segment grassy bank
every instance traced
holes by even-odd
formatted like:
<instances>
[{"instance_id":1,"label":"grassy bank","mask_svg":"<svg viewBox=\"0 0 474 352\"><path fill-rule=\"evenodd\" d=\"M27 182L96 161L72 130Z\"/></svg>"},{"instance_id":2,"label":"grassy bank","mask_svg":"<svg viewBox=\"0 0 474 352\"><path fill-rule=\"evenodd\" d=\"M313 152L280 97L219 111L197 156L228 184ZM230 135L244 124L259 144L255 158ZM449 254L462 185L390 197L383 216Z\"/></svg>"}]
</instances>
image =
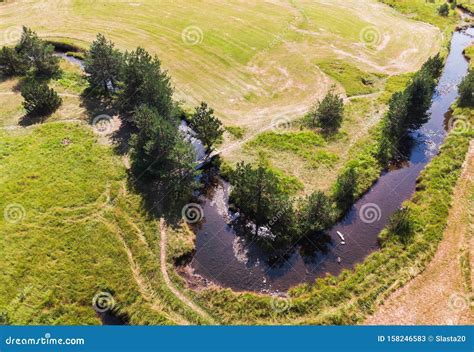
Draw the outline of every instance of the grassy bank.
<instances>
[{"instance_id":1,"label":"grassy bank","mask_svg":"<svg viewBox=\"0 0 474 352\"><path fill-rule=\"evenodd\" d=\"M0 201L0 208L4 215L0 219L0 246L3 258L0 264L0 315L5 322L13 324L97 324L101 321L92 307L93 297L101 292L110 293L115 301L113 310L133 324L176 324L201 323L200 319L182 305L166 288L159 273L158 248L159 231L155 221L149 220L141 207L141 199L126 191L126 174L119 158L114 156L111 148L99 145L91 130L83 125L71 123L54 123L31 128L5 132L0 130L0 186L3 195Z\"/></svg>"}]
</instances>

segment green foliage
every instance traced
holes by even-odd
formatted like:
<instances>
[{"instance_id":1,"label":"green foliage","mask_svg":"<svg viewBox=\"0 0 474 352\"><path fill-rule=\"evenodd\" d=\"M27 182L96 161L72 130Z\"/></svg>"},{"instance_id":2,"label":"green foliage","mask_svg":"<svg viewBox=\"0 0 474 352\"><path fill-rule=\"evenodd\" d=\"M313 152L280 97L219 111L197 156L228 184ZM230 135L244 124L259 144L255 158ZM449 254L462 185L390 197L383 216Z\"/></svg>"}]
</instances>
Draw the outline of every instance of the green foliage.
<instances>
[{"instance_id":1,"label":"green foliage","mask_svg":"<svg viewBox=\"0 0 474 352\"><path fill-rule=\"evenodd\" d=\"M459 86L459 105L463 107L470 107L474 106L474 70L471 69L467 75L466 75L462 81Z\"/></svg>"},{"instance_id":2,"label":"green foliage","mask_svg":"<svg viewBox=\"0 0 474 352\"><path fill-rule=\"evenodd\" d=\"M300 200L297 213L298 229L301 235L312 235L320 233L328 228L334 221L334 215L331 200L323 192L317 191L308 196Z\"/></svg>"},{"instance_id":3,"label":"green foliage","mask_svg":"<svg viewBox=\"0 0 474 352\"><path fill-rule=\"evenodd\" d=\"M254 238L268 249L280 249L290 244L294 240L295 232L293 205L287 193L283 191L279 185L278 177L261 163L255 169L249 164L242 162L237 165L235 170L232 174L232 184L231 201L245 216L245 218L250 220L254 223L255 227L253 234Z\"/></svg>"},{"instance_id":4,"label":"green foliage","mask_svg":"<svg viewBox=\"0 0 474 352\"><path fill-rule=\"evenodd\" d=\"M21 94L24 99L23 105L28 115L37 116L45 116L51 114L57 110L62 103L62 99L58 95L54 89L48 87L47 82L29 79L25 81L21 88Z\"/></svg>"},{"instance_id":5,"label":"green foliage","mask_svg":"<svg viewBox=\"0 0 474 352\"><path fill-rule=\"evenodd\" d=\"M357 183L357 174L354 168L349 168L344 170L342 174L338 176L337 180L333 188L332 196L342 214L344 212L354 203L356 191Z\"/></svg>"},{"instance_id":6,"label":"green foliage","mask_svg":"<svg viewBox=\"0 0 474 352\"><path fill-rule=\"evenodd\" d=\"M246 130L244 127L238 126L226 126L225 129L228 133L232 135L233 138L238 139L242 139L246 132Z\"/></svg>"},{"instance_id":7,"label":"green foliage","mask_svg":"<svg viewBox=\"0 0 474 352\"><path fill-rule=\"evenodd\" d=\"M154 191L159 192L160 199L163 204L176 205L189 198L196 185L194 179L196 175L195 166L195 155L192 147L178 131L178 121L165 118L160 115L157 109L146 105L141 105L133 116L139 131L131 140L132 151L131 158L134 177L133 181L152 185Z\"/></svg>"},{"instance_id":8,"label":"green foliage","mask_svg":"<svg viewBox=\"0 0 474 352\"><path fill-rule=\"evenodd\" d=\"M319 68L328 75L340 83L345 89L347 96L351 96L369 94L377 91L377 84L384 75L380 74L374 74L365 72L350 64L344 61L337 60L333 60L328 62L316 62Z\"/></svg>"},{"instance_id":9,"label":"green foliage","mask_svg":"<svg viewBox=\"0 0 474 352\"><path fill-rule=\"evenodd\" d=\"M0 74L6 77L15 76L25 75L28 69L28 64L23 56L19 55L17 51L14 48L4 47L0 50Z\"/></svg>"},{"instance_id":10,"label":"green foliage","mask_svg":"<svg viewBox=\"0 0 474 352\"><path fill-rule=\"evenodd\" d=\"M153 57L145 50L139 47L134 51L124 53L123 68L121 75L121 90L119 94L119 103L122 111L127 112L131 112L141 105L146 104L156 109L160 116L166 119L171 116L173 109L173 102L172 97L173 91L171 85L170 78L166 71L161 70L161 62L157 56Z\"/></svg>"},{"instance_id":11,"label":"green foliage","mask_svg":"<svg viewBox=\"0 0 474 352\"><path fill-rule=\"evenodd\" d=\"M191 126L197 137L203 144L206 148L209 153L211 152L215 143L222 139L222 137L224 130L221 123L218 118L214 116L214 111L203 101L200 106L196 107L195 112L191 119Z\"/></svg>"},{"instance_id":12,"label":"green foliage","mask_svg":"<svg viewBox=\"0 0 474 352\"><path fill-rule=\"evenodd\" d=\"M332 91L329 91L322 101L318 103L314 110L310 114L314 124L322 128L325 133L333 133L338 130L342 123L344 110L344 106L343 99L338 95Z\"/></svg>"},{"instance_id":13,"label":"green foliage","mask_svg":"<svg viewBox=\"0 0 474 352\"><path fill-rule=\"evenodd\" d=\"M102 34L98 34L96 40L92 42L89 50L86 55L84 63L84 69L87 74L87 79L93 91L107 95L115 91L119 78L121 68L122 56L119 50L115 49L114 43L106 39Z\"/></svg>"},{"instance_id":14,"label":"green foliage","mask_svg":"<svg viewBox=\"0 0 474 352\"><path fill-rule=\"evenodd\" d=\"M443 3L438 9L438 13L440 16L447 17L449 14L449 5L447 3Z\"/></svg>"},{"instance_id":15,"label":"green foliage","mask_svg":"<svg viewBox=\"0 0 474 352\"><path fill-rule=\"evenodd\" d=\"M60 74L59 57L53 55L54 51L54 46L40 39L37 34L27 27L23 27L23 32L20 40L15 49L19 56L24 60L35 75L50 78Z\"/></svg>"},{"instance_id":16,"label":"green foliage","mask_svg":"<svg viewBox=\"0 0 474 352\"><path fill-rule=\"evenodd\" d=\"M410 239L413 235L414 231L413 218L412 220L411 210L408 208L403 208L396 211L391 217L387 226L387 229L391 236L397 237L402 244L407 244Z\"/></svg>"},{"instance_id":17,"label":"green foliage","mask_svg":"<svg viewBox=\"0 0 474 352\"><path fill-rule=\"evenodd\" d=\"M436 78L441 74L442 68L442 60L438 55L431 58L424 64L419 72L415 74L403 92L397 92L393 94L389 102L389 108L383 119L382 126L382 133L379 146L378 157L382 164L386 164L390 161L402 157L403 153L403 146L408 144L409 133L421 127L428 119L427 111L430 106Z\"/></svg>"},{"instance_id":18,"label":"green foliage","mask_svg":"<svg viewBox=\"0 0 474 352\"><path fill-rule=\"evenodd\" d=\"M283 152L291 152L305 159L310 167L316 168L322 165L331 165L338 159L337 155L327 151L322 150L317 147L323 147L326 143L322 136L310 130L304 130L296 132L292 131L284 132L264 132L258 135L246 145L246 148L254 150L257 148L265 148L272 151Z\"/></svg>"}]
</instances>

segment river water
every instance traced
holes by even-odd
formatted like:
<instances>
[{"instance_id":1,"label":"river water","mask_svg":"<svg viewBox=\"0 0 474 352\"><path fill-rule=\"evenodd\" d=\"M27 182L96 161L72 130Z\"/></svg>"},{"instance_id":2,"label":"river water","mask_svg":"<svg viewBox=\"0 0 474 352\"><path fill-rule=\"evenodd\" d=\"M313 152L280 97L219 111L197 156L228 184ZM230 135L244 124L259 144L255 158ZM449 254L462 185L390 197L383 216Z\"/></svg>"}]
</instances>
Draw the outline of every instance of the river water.
<instances>
[{"instance_id":1,"label":"river water","mask_svg":"<svg viewBox=\"0 0 474 352\"><path fill-rule=\"evenodd\" d=\"M387 223L389 218L414 192L417 178L426 165L438 151L446 135L445 126L450 107L458 96L457 86L468 71L468 63L462 52L472 41L474 30L470 28L464 31L458 31L453 34L450 53L433 97L432 105L429 111L430 118L428 122L412 135L417 143L412 147L409 160L402 168L382 173L379 179L361 199L357 201L343 219L327 232L328 242L324 245L320 245L308 238L305 245L294 246L282 259L270 258L255 245L238 235L228 223L232 216L227 209L229 185L221 180L207 194L200 197L201 205L204 211L204 219L202 224L196 228L196 250L189 266L194 275L224 287L228 287L238 291L254 291L272 293L282 292L300 283L313 281L328 274L338 275L343 268L353 268L355 264L362 262L370 253L379 249L378 236ZM338 233L342 234L344 241Z\"/></svg>"}]
</instances>

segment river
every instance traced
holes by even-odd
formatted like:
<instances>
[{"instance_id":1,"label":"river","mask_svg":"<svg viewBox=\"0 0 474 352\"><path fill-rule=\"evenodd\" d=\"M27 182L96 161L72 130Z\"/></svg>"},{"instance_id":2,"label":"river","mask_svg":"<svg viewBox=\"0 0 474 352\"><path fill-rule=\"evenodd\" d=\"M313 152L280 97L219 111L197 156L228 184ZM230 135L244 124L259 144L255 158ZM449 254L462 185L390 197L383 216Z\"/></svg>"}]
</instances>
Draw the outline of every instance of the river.
<instances>
[{"instance_id":1,"label":"river","mask_svg":"<svg viewBox=\"0 0 474 352\"><path fill-rule=\"evenodd\" d=\"M414 192L417 178L426 165L437 153L446 135L446 118L449 114L450 108L458 96L457 86L468 72L468 63L462 52L472 42L473 28L465 30L454 32L451 42L451 48L442 74L436 88L429 113L430 120L412 135L416 142L411 150L409 161L400 168L383 172L378 180L364 196L355 203L342 220L327 232L328 242L323 246L312 243L308 240L306 245L299 245L291 249L284 258L270 258L256 246L237 234L228 223L231 216L227 209L229 190L229 185L221 179L207 194L200 197L201 205L204 211L204 219L201 225L195 228L196 236L196 250L187 268L187 279L195 280L199 278L203 282L210 282L239 291L256 291L264 293L276 293L283 292L298 284L313 281L328 274L338 275L345 268L351 269L374 251L379 250L378 235L387 224L389 218ZM344 236L343 240L338 232Z\"/></svg>"}]
</instances>

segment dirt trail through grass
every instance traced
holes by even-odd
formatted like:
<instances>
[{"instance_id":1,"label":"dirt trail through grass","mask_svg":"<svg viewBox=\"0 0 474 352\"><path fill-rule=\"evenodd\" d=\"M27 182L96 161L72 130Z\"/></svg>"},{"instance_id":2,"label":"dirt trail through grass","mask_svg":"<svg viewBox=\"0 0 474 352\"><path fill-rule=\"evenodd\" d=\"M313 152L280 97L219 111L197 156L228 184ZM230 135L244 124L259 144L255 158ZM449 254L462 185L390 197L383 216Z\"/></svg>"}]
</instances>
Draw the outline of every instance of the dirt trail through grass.
<instances>
[{"instance_id":1,"label":"dirt trail through grass","mask_svg":"<svg viewBox=\"0 0 474 352\"><path fill-rule=\"evenodd\" d=\"M449 215L448 224L442 241L435 256L424 272L415 278L405 286L393 293L378 310L375 314L364 323L371 325L404 325L433 324L437 325L450 324L474 324L474 319L472 301L472 286L469 290L462 272L460 258L462 250L469 252L470 261L467 265L471 267L470 278L472 283L472 260L474 256L472 234L473 225L472 220L474 205L474 142L471 143L462 175L457 184L454 195L454 201Z\"/></svg>"},{"instance_id":2,"label":"dirt trail through grass","mask_svg":"<svg viewBox=\"0 0 474 352\"><path fill-rule=\"evenodd\" d=\"M167 270L166 250L167 244L167 233L166 224L163 218L160 221L160 266L162 275L165 283L169 290L181 301L196 313L212 324L217 325L213 318L190 300L175 287L172 283L169 277Z\"/></svg>"}]
</instances>

